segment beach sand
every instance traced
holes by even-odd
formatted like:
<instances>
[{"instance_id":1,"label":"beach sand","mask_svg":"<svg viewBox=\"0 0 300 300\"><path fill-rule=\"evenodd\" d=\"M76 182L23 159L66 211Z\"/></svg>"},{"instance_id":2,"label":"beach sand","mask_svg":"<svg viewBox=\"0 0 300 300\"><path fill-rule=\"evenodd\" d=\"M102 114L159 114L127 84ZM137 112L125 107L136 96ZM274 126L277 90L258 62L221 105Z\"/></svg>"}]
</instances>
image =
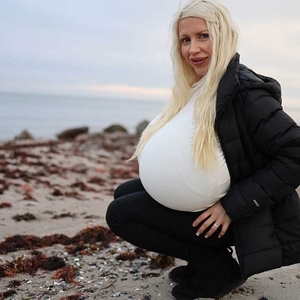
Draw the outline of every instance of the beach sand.
<instances>
[{"instance_id":1,"label":"beach sand","mask_svg":"<svg viewBox=\"0 0 300 300\"><path fill-rule=\"evenodd\" d=\"M136 162L126 162L133 150L133 146L136 142L136 137L122 133L116 133L96 136L80 136L74 141L62 141L52 140L0 144L0 295L0 299L114 299L127 300L172 299L170 292L174 285L168 278L168 272L174 267L185 262L141 250L115 237L107 228L104 218L107 206L112 199L114 188L124 181L138 176L138 167ZM245 299L258 300L299 300L300 265L294 265L253 276L242 286L223 299L241 300Z\"/></svg>"}]
</instances>

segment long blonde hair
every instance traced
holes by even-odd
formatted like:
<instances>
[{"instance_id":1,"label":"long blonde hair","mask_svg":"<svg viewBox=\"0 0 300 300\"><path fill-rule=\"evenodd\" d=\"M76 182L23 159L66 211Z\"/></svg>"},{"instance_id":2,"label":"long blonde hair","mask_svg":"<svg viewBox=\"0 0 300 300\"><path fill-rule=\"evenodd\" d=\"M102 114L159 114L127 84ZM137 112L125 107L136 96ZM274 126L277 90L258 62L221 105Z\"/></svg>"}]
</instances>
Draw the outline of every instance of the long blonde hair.
<instances>
[{"instance_id":1,"label":"long blonde hair","mask_svg":"<svg viewBox=\"0 0 300 300\"><path fill-rule=\"evenodd\" d=\"M215 160L216 139L216 134L214 129L216 113L216 97L218 85L222 76L231 60L237 52L238 33L236 27L231 18L229 11L224 6L213 0L193 0L176 14L172 26L172 45L171 54L175 83L172 90L172 97L163 110L158 118L145 129L141 137L134 153L131 159L137 157L141 152L148 140L183 108L189 99L188 95L191 87L197 80L195 72L192 67L185 62L181 55L180 46L180 42L178 36L178 21L183 18L193 17L205 19L212 43L212 52L210 64L207 72L202 79L202 87L198 98L195 103L194 114L194 119L196 126L193 147L193 153L196 167L200 166L207 170Z\"/></svg>"}]
</instances>

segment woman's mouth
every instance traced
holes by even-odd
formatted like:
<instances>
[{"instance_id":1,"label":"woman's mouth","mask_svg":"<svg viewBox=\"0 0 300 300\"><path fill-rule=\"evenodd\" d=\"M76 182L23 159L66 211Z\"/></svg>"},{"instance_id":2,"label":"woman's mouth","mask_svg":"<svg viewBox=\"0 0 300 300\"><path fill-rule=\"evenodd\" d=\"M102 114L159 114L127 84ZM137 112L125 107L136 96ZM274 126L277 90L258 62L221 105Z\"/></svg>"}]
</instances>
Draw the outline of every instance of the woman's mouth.
<instances>
[{"instance_id":1,"label":"woman's mouth","mask_svg":"<svg viewBox=\"0 0 300 300\"><path fill-rule=\"evenodd\" d=\"M206 56L205 58L194 58L190 59L191 63L195 66L200 67L204 65L207 60Z\"/></svg>"}]
</instances>

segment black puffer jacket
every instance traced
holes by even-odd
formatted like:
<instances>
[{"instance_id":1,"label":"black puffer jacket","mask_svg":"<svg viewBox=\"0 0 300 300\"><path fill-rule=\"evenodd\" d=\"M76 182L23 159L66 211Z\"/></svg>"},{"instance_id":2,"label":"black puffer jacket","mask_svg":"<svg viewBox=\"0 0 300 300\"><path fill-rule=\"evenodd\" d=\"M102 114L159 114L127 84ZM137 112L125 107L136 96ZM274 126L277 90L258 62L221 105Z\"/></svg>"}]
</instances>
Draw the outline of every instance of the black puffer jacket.
<instances>
[{"instance_id":1,"label":"black puffer jacket","mask_svg":"<svg viewBox=\"0 0 300 300\"><path fill-rule=\"evenodd\" d=\"M231 177L231 187L227 194L221 199L221 203L233 221L232 225L234 229L236 250L243 274L246 277L268 270L300 262L300 203L299 198L295 190L300 184L300 129L292 119L282 111L280 85L273 79L259 75L239 63L239 55L236 54L219 84L217 102L216 130L224 153Z\"/></svg>"}]
</instances>

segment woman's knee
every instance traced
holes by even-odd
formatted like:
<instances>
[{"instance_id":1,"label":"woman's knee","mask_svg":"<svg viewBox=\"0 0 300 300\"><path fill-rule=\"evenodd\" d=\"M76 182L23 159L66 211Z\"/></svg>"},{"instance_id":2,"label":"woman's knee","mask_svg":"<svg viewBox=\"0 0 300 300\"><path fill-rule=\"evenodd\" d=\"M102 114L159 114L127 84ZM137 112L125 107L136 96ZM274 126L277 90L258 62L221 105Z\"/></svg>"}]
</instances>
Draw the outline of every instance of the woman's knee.
<instances>
[{"instance_id":1,"label":"woman's knee","mask_svg":"<svg viewBox=\"0 0 300 300\"><path fill-rule=\"evenodd\" d=\"M106 222L109 227L109 228L113 230L114 227L119 225L120 221L120 217L118 216L120 211L120 209L117 204L118 204L116 200L114 200L108 205L106 213Z\"/></svg>"},{"instance_id":2,"label":"woman's knee","mask_svg":"<svg viewBox=\"0 0 300 300\"><path fill-rule=\"evenodd\" d=\"M120 185L115 189L114 194L114 199L136 192L143 191L144 189L140 180L141 179L132 179L130 180L125 182Z\"/></svg>"}]
</instances>

